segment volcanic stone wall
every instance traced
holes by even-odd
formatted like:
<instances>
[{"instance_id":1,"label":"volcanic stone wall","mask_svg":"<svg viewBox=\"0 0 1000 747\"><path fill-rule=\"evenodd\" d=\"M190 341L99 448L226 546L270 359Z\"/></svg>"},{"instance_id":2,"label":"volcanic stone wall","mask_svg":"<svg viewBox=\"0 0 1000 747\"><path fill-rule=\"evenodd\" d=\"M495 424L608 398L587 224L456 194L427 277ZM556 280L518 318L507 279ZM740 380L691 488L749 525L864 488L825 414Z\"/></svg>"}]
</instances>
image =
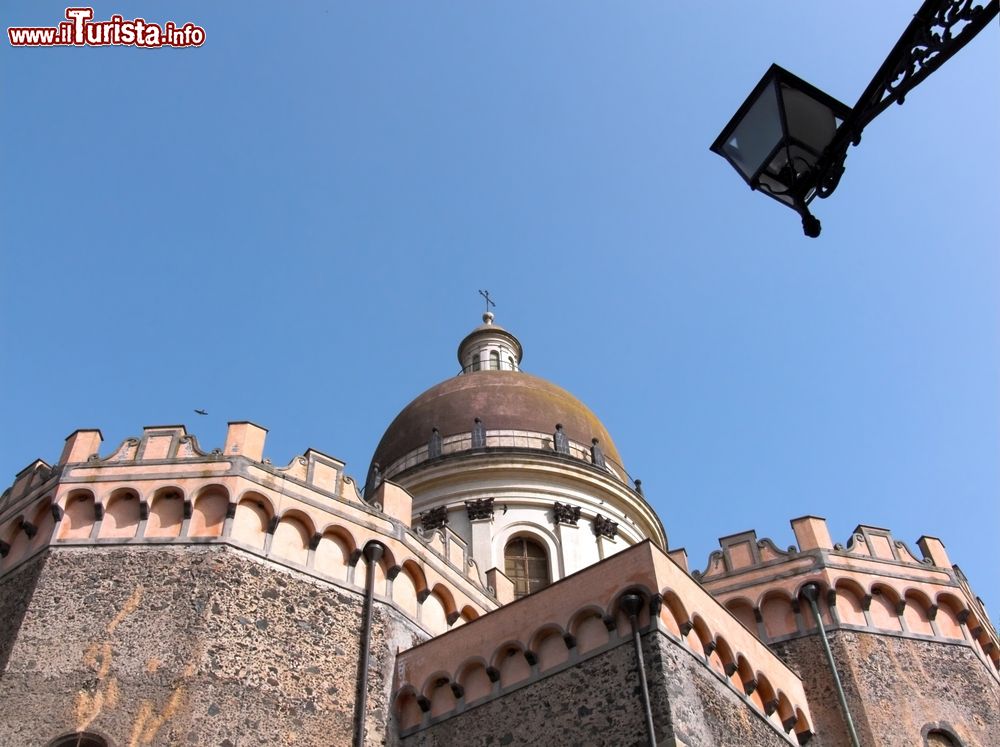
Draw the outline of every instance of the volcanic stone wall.
<instances>
[{"instance_id":1,"label":"volcanic stone wall","mask_svg":"<svg viewBox=\"0 0 1000 747\"><path fill-rule=\"evenodd\" d=\"M83 730L103 735L115 745L344 745L351 744L360 641L362 595L297 574L224 546L164 546L156 547L88 547L51 549L0 580L0 745L40 747L61 734ZM426 637L389 605L375 603L373 654L369 693L368 744L384 742L392 670L397 648L406 648Z\"/></svg>"},{"instance_id":2,"label":"volcanic stone wall","mask_svg":"<svg viewBox=\"0 0 1000 747\"><path fill-rule=\"evenodd\" d=\"M950 731L966 745L1000 745L1000 687L971 649L965 645L845 630L829 632L830 642L861 744L902 746L922 745L927 728L942 727ZM848 744L849 738L821 641L818 636L813 635L774 644L773 649L801 676L808 694L817 732L813 743L822 746Z\"/></svg>"},{"instance_id":3,"label":"volcanic stone wall","mask_svg":"<svg viewBox=\"0 0 1000 747\"><path fill-rule=\"evenodd\" d=\"M644 747L648 743L633 643L628 639L617 646L549 676L543 676L502 696L443 719L400 740L405 747L429 747L433 745L614 745ZM704 747L755 745L765 747L790 744L764 718L703 664L663 634L653 630L643 636L644 654L658 744Z\"/></svg>"}]
</instances>

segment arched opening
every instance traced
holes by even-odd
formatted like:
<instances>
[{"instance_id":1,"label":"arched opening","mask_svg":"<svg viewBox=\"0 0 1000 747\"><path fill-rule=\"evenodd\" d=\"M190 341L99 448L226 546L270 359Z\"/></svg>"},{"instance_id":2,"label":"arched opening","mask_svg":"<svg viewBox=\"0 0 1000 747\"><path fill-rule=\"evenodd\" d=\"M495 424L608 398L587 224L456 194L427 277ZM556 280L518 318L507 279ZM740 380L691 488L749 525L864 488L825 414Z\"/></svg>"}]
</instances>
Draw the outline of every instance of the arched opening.
<instances>
[{"instance_id":1,"label":"arched opening","mask_svg":"<svg viewBox=\"0 0 1000 747\"><path fill-rule=\"evenodd\" d=\"M925 740L926 747L959 747L960 744L956 738L947 731L940 729L932 729L927 734Z\"/></svg>"},{"instance_id":2,"label":"arched opening","mask_svg":"<svg viewBox=\"0 0 1000 747\"><path fill-rule=\"evenodd\" d=\"M236 540L261 550L264 546L271 515L269 503L263 497L253 494L248 494L238 503L232 527L232 537Z\"/></svg>"},{"instance_id":3,"label":"arched opening","mask_svg":"<svg viewBox=\"0 0 1000 747\"><path fill-rule=\"evenodd\" d=\"M118 489L112 493L107 506L99 533L99 538L130 538L135 536L140 520L140 506L139 497L135 490L127 489Z\"/></svg>"},{"instance_id":4,"label":"arched opening","mask_svg":"<svg viewBox=\"0 0 1000 747\"><path fill-rule=\"evenodd\" d=\"M272 541L271 550L272 554L303 565L307 563L310 539L312 535L312 528L308 518L303 515L286 515L277 524Z\"/></svg>"},{"instance_id":5,"label":"arched opening","mask_svg":"<svg viewBox=\"0 0 1000 747\"><path fill-rule=\"evenodd\" d=\"M796 633L798 628L796 618L791 599L781 592L774 592L765 596L759 607L767 636L773 639Z\"/></svg>"},{"instance_id":6,"label":"arched opening","mask_svg":"<svg viewBox=\"0 0 1000 747\"><path fill-rule=\"evenodd\" d=\"M563 633L560 629L553 627L546 627L534 635L531 645L531 650L537 655L539 672L543 672L567 661L569 657L569 650L566 645Z\"/></svg>"},{"instance_id":7,"label":"arched opening","mask_svg":"<svg viewBox=\"0 0 1000 747\"><path fill-rule=\"evenodd\" d=\"M601 612L593 608L588 608L575 614L570 626L570 632L575 639L577 650L582 654L606 644L610 638L610 633L603 621Z\"/></svg>"},{"instance_id":8,"label":"arched opening","mask_svg":"<svg viewBox=\"0 0 1000 747\"><path fill-rule=\"evenodd\" d=\"M500 356L498 351L494 350L489 352L489 366L490 370L500 370Z\"/></svg>"},{"instance_id":9,"label":"arched opening","mask_svg":"<svg viewBox=\"0 0 1000 747\"><path fill-rule=\"evenodd\" d=\"M225 488L218 486L211 486L201 491L195 501L187 536L196 537L220 536L223 532L227 512L229 504L229 495Z\"/></svg>"},{"instance_id":10,"label":"arched opening","mask_svg":"<svg viewBox=\"0 0 1000 747\"><path fill-rule=\"evenodd\" d=\"M88 491L79 491L70 495L65 506L64 518L60 526L59 539L80 539L89 537L95 522L95 503L94 496Z\"/></svg>"},{"instance_id":11,"label":"arched opening","mask_svg":"<svg viewBox=\"0 0 1000 747\"><path fill-rule=\"evenodd\" d=\"M326 529L316 549L314 561L314 566L317 571L340 580L347 580L347 569L351 554L356 548L356 544L351 534L345 529L338 527Z\"/></svg>"},{"instance_id":12,"label":"arched opening","mask_svg":"<svg viewBox=\"0 0 1000 747\"><path fill-rule=\"evenodd\" d=\"M544 547L539 543L526 537L518 537L507 543L504 551L505 573L514 583L515 598L520 598L543 588L550 584L549 565L548 555Z\"/></svg>"},{"instance_id":13,"label":"arched opening","mask_svg":"<svg viewBox=\"0 0 1000 747\"><path fill-rule=\"evenodd\" d=\"M471 367L472 372L479 371L481 367L480 356L480 352L475 352L472 354Z\"/></svg>"},{"instance_id":14,"label":"arched opening","mask_svg":"<svg viewBox=\"0 0 1000 747\"><path fill-rule=\"evenodd\" d=\"M877 584L872 587L871 595L870 614L873 625L880 628L896 631L902 630L899 618L900 613L898 609L899 599L895 591L890 587L883 585Z\"/></svg>"},{"instance_id":15,"label":"arched opening","mask_svg":"<svg viewBox=\"0 0 1000 747\"><path fill-rule=\"evenodd\" d=\"M175 537L180 535L183 522L184 508L183 496L180 490L172 487L166 487L157 490L153 497L145 530L145 537Z\"/></svg>"},{"instance_id":16,"label":"arched opening","mask_svg":"<svg viewBox=\"0 0 1000 747\"><path fill-rule=\"evenodd\" d=\"M445 605L441 598L436 593L430 593L424 600L421 605L420 616L420 621L425 628L433 635L438 635L448 631L447 613Z\"/></svg>"},{"instance_id":17,"label":"arched opening","mask_svg":"<svg viewBox=\"0 0 1000 747\"><path fill-rule=\"evenodd\" d=\"M407 686L396 697L395 705L398 721L400 728L405 729L413 728L421 723L423 712L419 706L416 694L411 687Z\"/></svg>"},{"instance_id":18,"label":"arched opening","mask_svg":"<svg viewBox=\"0 0 1000 747\"><path fill-rule=\"evenodd\" d=\"M474 661L463 668L458 680L464 690L465 703L471 703L491 694L493 685L484 663L480 661Z\"/></svg>"},{"instance_id":19,"label":"arched opening","mask_svg":"<svg viewBox=\"0 0 1000 747\"><path fill-rule=\"evenodd\" d=\"M83 732L71 733L55 739L50 742L46 747L109 747L109 742L96 734Z\"/></svg>"},{"instance_id":20,"label":"arched opening","mask_svg":"<svg viewBox=\"0 0 1000 747\"><path fill-rule=\"evenodd\" d=\"M864 612L863 600L865 592L857 583L849 579L841 579L836 582L837 609L841 623L846 625L867 626L867 622Z\"/></svg>"},{"instance_id":21,"label":"arched opening","mask_svg":"<svg viewBox=\"0 0 1000 747\"><path fill-rule=\"evenodd\" d=\"M32 523L35 528L35 535L32 539L30 545L30 550L49 544L55 524L55 520L52 513L52 506L50 500L45 500L35 513L34 518Z\"/></svg>"}]
</instances>

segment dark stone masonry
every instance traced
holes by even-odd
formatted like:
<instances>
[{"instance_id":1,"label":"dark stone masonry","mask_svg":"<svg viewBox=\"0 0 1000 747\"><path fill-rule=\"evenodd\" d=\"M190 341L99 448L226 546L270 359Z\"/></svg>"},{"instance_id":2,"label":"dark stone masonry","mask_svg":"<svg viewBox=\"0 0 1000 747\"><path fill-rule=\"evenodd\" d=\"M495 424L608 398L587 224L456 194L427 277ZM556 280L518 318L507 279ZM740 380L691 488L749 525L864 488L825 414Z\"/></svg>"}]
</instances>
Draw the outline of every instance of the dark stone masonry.
<instances>
[{"instance_id":1,"label":"dark stone masonry","mask_svg":"<svg viewBox=\"0 0 1000 747\"><path fill-rule=\"evenodd\" d=\"M860 740L865 745L909 747L924 744L922 731L928 723L944 724L959 737L964 745L988 747L1000 744L1000 691L982 663L967 645L844 630L830 632L830 641ZM848 736L821 644L817 636L809 636L772 645L777 653L801 676L808 691L818 733L816 744L835 745L848 743Z\"/></svg>"},{"instance_id":2,"label":"dark stone masonry","mask_svg":"<svg viewBox=\"0 0 1000 747\"><path fill-rule=\"evenodd\" d=\"M554 674L539 679L416 732L401 740L406 747L430 747L434 745L558 745L644 747L648 742L632 640L627 639L611 649ZM759 715L746 707L741 697L688 652L659 632L648 632L642 637L658 744L702 747L759 745L765 747L790 744Z\"/></svg>"},{"instance_id":3,"label":"dark stone masonry","mask_svg":"<svg viewBox=\"0 0 1000 747\"><path fill-rule=\"evenodd\" d=\"M46 552L0 581L0 659L5 666L0 677L0 732L5 747L40 747L63 733L85 730L105 736L115 745L347 745L352 740L362 596L281 569L226 547L165 547L65 548ZM384 742L392 668L397 649L417 643L419 633L392 608L376 603L368 727L371 744Z\"/></svg>"}]
</instances>

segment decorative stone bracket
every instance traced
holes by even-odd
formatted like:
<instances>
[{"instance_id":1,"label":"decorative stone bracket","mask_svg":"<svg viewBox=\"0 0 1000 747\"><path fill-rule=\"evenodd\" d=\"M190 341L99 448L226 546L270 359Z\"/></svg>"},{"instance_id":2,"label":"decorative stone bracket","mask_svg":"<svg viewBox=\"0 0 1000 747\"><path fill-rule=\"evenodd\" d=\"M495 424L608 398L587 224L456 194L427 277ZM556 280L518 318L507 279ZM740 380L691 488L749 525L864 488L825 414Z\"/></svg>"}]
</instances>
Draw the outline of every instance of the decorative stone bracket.
<instances>
[{"instance_id":1,"label":"decorative stone bracket","mask_svg":"<svg viewBox=\"0 0 1000 747\"><path fill-rule=\"evenodd\" d=\"M618 527L618 523L602 515L598 514L594 519L593 524L595 535L599 537L602 536L612 539L616 538Z\"/></svg>"},{"instance_id":2,"label":"decorative stone bracket","mask_svg":"<svg viewBox=\"0 0 1000 747\"><path fill-rule=\"evenodd\" d=\"M581 516L582 507L555 502L553 508L553 512L555 523L559 523L576 526Z\"/></svg>"},{"instance_id":3,"label":"decorative stone bracket","mask_svg":"<svg viewBox=\"0 0 1000 747\"><path fill-rule=\"evenodd\" d=\"M483 498L464 502L467 510L469 521L487 520L486 519L492 520L494 512L494 498Z\"/></svg>"},{"instance_id":4,"label":"decorative stone bracket","mask_svg":"<svg viewBox=\"0 0 1000 747\"><path fill-rule=\"evenodd\" d=\"M430 509L420 514L421 525L424 531L432 531L443 527L448 524L447 507L442 506Z\"/></svg>"}]
</instances>

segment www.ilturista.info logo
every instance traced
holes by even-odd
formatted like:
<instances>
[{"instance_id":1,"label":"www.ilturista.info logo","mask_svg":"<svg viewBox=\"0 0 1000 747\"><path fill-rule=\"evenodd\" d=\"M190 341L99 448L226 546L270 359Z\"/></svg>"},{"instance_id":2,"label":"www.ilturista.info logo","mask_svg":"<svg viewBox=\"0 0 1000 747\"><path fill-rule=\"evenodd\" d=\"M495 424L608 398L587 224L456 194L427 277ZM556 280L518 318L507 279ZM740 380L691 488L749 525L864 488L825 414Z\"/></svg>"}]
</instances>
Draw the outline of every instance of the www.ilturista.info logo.
<instances>
[{"instance_id":1,"label":"www.ilturista.info logo","mask_svg":"<svg viewBox=\"0 0 1000 747\"><path fill-rule=\"evenodd\" d=\"M7 31L11 45L17 47L66 46L108 46L115 45L151 48L201 46L205 41L206 34L203 28L190 22L180 25L169 21L162 24L148 22L141 18L127 20L116 14L106 21L93 22L94 13L91 7L70 7L65 10L66 21L61 21L57 26L43 27L9 27Z\"/></svg>"}]
</instances>

